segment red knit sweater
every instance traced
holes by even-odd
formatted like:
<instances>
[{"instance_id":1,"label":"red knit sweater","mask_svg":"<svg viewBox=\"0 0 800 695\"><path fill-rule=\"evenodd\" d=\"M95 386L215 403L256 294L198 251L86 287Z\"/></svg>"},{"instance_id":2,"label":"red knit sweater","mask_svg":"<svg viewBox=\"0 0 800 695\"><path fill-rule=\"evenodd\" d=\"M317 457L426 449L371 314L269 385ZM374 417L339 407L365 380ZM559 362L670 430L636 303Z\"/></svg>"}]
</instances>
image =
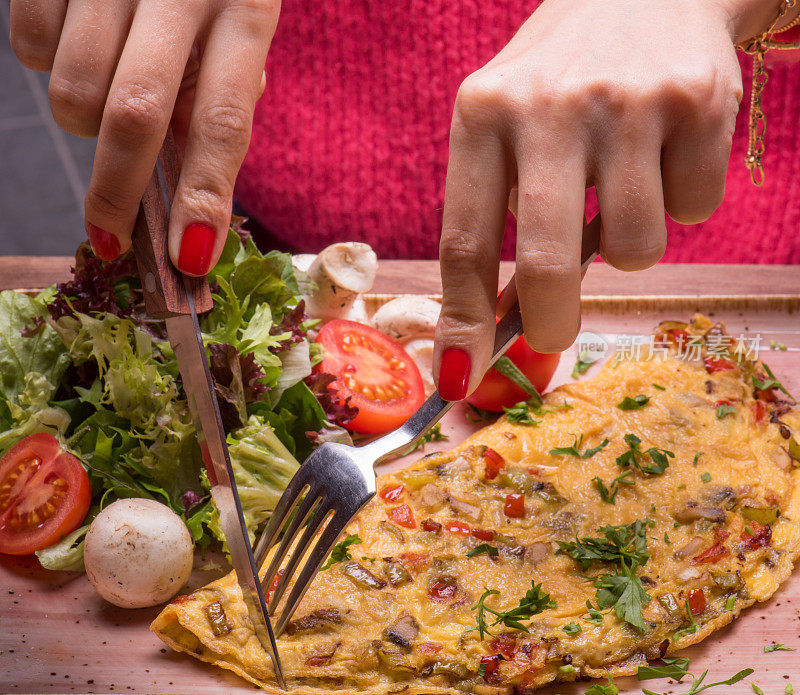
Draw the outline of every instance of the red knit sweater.
<instances>
[{"instance_id":1,"label":"red knit sweater","mask_svg":"<svg viewBox=\"0 0 800 695\"><path fill-rule=\"evenodd\" d=\"M312 253L332 242L344 240L368 241L383 258L437 258L450 120L456 90L464 77L488 61L503 46L538 4L535 0L404 0L400 2L376 2L372 0L284 0L279 26L267 61L267 88L257 107L252 142L238 181L237 196L242 205L273 237L263 242ZM737 123L723 206L706 223L685 227L668 220L669 238L666 262L800 263L800 64L785 61L772 63L764 103L768 124L765 185L753 186L743 162L747 144L747 107L749 100L749 58L743 58L745 93ZM514 232L510 225L504 243L504 258L513 258Z\"/></svg>"}]
</instances>

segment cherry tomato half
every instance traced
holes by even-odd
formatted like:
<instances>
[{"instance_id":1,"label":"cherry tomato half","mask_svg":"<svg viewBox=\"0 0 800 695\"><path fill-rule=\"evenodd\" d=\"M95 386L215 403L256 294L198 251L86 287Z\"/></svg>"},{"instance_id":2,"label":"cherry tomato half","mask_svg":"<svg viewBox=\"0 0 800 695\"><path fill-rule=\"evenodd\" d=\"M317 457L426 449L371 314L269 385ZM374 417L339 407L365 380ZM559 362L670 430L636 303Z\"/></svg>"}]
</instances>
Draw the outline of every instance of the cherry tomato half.
<instances>
[{"instance_id":1,"label":"cherry tomato half","mask_svg":"<svg viewBox=\"0 0 800 695\"><path fill-rule=\"evenodd\" d=\"M342 401L349 397L358 410L357 416L345 426L352 431L363 433L383 433L400 427L424 402L424 386L418 367L398 342L374 328L353 321L335 320L323 325L316 340L324 347L324 355L320 369L337 377L332 386Z\"/></svg>"},{"instance_id":2,"label":"cherry tomato half","mask_svg":"<svg viewBox=\"0 0 800 695\"><path fill-rule=\"evenodd\" d=\"M509 407L530 397L528 393L494 368L490 368L476 390L466 399L467 403L479 408L493 412L502 412L504 407ZM538 353L528 346L523 337L521 337L504 353L521 371L538 391L543 391L550 381L560 359L560 353L548 354Z\"/></svg>"},{"instance_id":3,"label":"cherry tomato half","mask_svg":"<svg viewBox=\"0 0 800 695\"><path fill-rule=\"evenodd\" d=\"M10 449L0 460L0 553L26 555L55 543L78 527L85 517L90 506L91 490L89 478L79 461L61 448L54 436L46 433L37 433L27 437Z\"/></svg>"}]
</instances>

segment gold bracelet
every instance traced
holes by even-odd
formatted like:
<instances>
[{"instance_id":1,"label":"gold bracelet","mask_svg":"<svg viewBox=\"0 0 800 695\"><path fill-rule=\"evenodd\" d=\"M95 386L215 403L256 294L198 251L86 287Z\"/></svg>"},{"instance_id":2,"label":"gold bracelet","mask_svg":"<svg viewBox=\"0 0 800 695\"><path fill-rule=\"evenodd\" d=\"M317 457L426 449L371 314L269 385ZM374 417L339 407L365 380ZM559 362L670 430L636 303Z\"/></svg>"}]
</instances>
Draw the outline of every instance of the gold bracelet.
<instances>
[{"instance_id":1,"label":"gold bracelet","mask_svg":"<svg viewBox=\"0 0 800 695\"><path fill-rule=\"evenodd\" d=\"M762 92L768 79L764 66L766 52L770 49L788 49L800 47L800 43L783 43L773 40L777 26L790 10L796 6L798 0L782 0L778 14L766 32L755 38L738 46L741 50L753 56L753 65L752 86L749 116L749 135L748 150L744 162L750 173L752 182L758 186L762 185L765 177L762 162L765 150L766 118L762 108ZM800 14L799 16L779 31L785 31L800 23Z\"/></svg>"}]
</instances>

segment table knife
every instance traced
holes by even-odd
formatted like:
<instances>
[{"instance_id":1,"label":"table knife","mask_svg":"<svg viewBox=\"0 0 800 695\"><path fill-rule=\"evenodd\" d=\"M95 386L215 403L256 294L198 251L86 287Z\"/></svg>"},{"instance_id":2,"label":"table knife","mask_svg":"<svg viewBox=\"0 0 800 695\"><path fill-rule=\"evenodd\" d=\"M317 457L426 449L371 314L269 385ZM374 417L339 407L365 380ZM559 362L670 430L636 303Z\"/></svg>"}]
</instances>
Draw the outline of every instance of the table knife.
<instances>
[{"instance_id":1,"label":"table knife","mask_svg":"<svg viewBox=\"0 0 800 695\"><path fill-rule=\"evenodd\" d=\"M191 278L178 272L170 261L167 249L167 239L169 212L179 173L179 163L173 140L168 133L143 199L133 237L133 247L143 287L146 310L151 317L165 319L168 338L174 352L211 487L211 494L219 512L220 523L240 589L257 637L272 661L277 682L285 691L286 687L277 647L245 522L234 476L198 319L198 312L208 311L213 304L206 278Z\"/></svg>"}]
</instances>

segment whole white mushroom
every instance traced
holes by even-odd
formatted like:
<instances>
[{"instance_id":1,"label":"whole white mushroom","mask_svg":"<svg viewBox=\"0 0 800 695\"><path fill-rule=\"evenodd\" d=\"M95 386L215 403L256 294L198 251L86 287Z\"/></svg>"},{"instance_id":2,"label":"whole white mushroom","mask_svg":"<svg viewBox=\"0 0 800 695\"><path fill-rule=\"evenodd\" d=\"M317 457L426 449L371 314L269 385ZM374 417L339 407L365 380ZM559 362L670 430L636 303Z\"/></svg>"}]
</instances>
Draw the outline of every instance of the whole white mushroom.
<instances>
[{"instance_id":1,"label":"whole white mushroom","mask_svg":"<svg viewBox=\"0 0 800 695\"><path fill-rule=\"evenodd\" d=\"M193 562L193 541L182 519L164 504L146 498L131 498L116 501L100 512L90 525L84 544L84 564L89 580L101 596L110 603L125 608L139 608L157 605L170 599L182 588L191 574Z\"/></svg>"}]
</instances>

